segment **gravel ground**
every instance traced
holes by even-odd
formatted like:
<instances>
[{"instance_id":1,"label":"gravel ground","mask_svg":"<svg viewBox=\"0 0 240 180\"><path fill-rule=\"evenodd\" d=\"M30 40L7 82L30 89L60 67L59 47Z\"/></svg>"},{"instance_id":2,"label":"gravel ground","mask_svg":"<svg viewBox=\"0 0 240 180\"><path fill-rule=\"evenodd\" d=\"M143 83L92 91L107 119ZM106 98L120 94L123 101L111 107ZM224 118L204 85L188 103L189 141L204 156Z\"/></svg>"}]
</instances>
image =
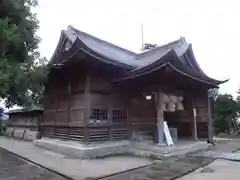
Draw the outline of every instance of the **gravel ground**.
<instances>
[{"instance_id":1,"label":"gravel ground","mask_svg":"<svg viewBox=\"0 0 240 180\"><path fill-rule=\"evenodd\" d=\"M4 150L0 149L0 180L27 180L67 180L67 179L60 176L44 169L28 162L15 156Z\"/></svg>"}]
</instances>

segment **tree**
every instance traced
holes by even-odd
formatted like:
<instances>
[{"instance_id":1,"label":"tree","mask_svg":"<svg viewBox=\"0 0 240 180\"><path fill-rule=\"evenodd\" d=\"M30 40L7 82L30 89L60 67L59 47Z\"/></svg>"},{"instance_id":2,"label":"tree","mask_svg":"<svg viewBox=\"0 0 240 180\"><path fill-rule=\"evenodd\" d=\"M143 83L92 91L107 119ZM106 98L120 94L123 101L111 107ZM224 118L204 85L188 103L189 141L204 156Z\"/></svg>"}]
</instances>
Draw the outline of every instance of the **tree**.
<instances>
[{"instance_id":1,"label":"tree","mask_svg":"<svg viewBox=\"0 0 240 180\"><path fill-rule=\"evenodd\" d=\"M232 95L228 94L224 94L224 95L219 94L215 100L213 107L213 116L214 120L215 128L216 133L225 132L229 133L233 130L236 131L237 129L238 122L237 119L239 115L240 109L239 103L233 99Z\"/></svg>"},{"instance_id":2,"label":"tree","mask_svg":"<svg viewBox=\"0 0 240 180\"><path fill-rule=\"evenodd\" d=\"M0 135L2 135L2 119L4 110L1 106L0 108Z\"/></svg>"},{"instance_id":3,"label":"tree","mask_svg":"<svg viewBox=\"0 0 240 180\"><path fill-rule=\"evenodd\" d=\"M31 8L37 6L37 0L1 0L0 3L0 98L5 99L7 106L10 106L16 104L23 106L29 106L33 104L40 103L43 91L44 91L43 84L46 79L46 58L41 58L37 49L40 38L35 34L39 27L39 23L36 17L36 14L31 13Z\"/></svg>"},{"instance_id":4,"label":"tree","mask_svg":"<svg viewBox=\"0 0 240 180\"><path fill-rule=\"evenodd\" d=\"M216 133L225 132L229 133L232 131L238 131L239 122L237 120L239 116L240 110L240 102L235 100L234 99L232 95L228 94L219 94L219 93L218 89L212 89L211 91L210 89L209 96L210 100L212 109L212 116L214 120L215 129Z\"/></svg>"},{"instance_id":5,"label":"tree","mask_svg":"<svg viewBox=\"0 0 240 180\"><path fill-rule=\"evenodd\" d=\"M209 97L215 101L219 95L219 91L216 87L215 89L211 89L209 92Z\"/></svg>"},{"instance_id":6,"label":"tree","mask_svg":"<svg viewBox=\"0 0 240 180\"><path fill-rule=\"evenodd\" d=\"M238 94L236 99L239 103L240 101L240 87L237 92L237 93Z\"/></svg>"}]
</instances>

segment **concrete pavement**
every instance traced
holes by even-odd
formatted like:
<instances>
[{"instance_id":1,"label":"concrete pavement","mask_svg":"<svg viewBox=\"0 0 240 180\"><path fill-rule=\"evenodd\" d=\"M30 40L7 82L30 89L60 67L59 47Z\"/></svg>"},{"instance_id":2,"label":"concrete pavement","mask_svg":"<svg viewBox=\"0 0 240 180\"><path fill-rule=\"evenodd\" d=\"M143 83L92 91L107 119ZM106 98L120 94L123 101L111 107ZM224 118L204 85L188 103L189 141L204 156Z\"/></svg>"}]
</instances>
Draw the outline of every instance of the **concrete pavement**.
<instances>
[{"instance_id":1,"label":"concrete pavement","mask_svg":"<svg viewBox=\"0 0 240 180\"><path fill-rule=\"evenodd\" d=\"M61 154L56 153L46 150L34 146L32 142L21 141L15 140L10 138L0 137L0 147L5 149L22 157L30 160L40 165L65 175L71 178L80 180L81 179L101 177L104 176L117 173L128 170L148 165L153 162L149 159L137 157L121 156L109 157L100 159L88 160L82 160L65 156Z\"/></svg>"},{"instance_id":2,"label":"concrete pavement","mask_svg":"<svg viewBox=\"0 0 240 180\"><path fill-rule=\"evenodd\" d=\"M4 150L0 149L0 180L67 180L67 179L59 175L46 170L40 167L33 165L33 164L23 160L9 153Z\"/></svg>"},{"instance_id":3,"label":"concrete pavement","mask_svg":"<svg viewBox=\"0 0 240 180\"><path fill-rule=\"evenodd\" d=\"M221 180L239 180L240 174L240 170L239 172L240 167L240 163L238 162L229 161L229 160L218 159L212 163L204 167L202 167L191 173L187 174L187 175L177 179L178 180L206 180L210 179Z\"/></svg>"},{"instance_id":4,"label":"concrete pavement","mask_svg":"<svg viewBox=\"0 0 240 180\"><path fill-rule=\"evenodd\" d=\"M198 157L196 156L205 157L211 157L217 159L225 159L229 160L240 161L240 140L236 139L230 139L228 140L224 138L222 141L219 137L217 142L215 146L212 147L207 150L195 153L189 154L189 156L191 156Z\"/></svg>"},{"instance_id":5,"label":"concrete pavement","mask_svg":"<svg viewBox=\"0 0 240 180\"><path fill-rule=\"evenodd\" d=\"M157 162L155 164L142 168L131 171L126 172L113 176L102 179L104 180L171 180L182 176L183 175L193 171L198 168L207 165L212 162L213 162L214 159L210 158L198 157L186 157L182 158L170 158L163 161Z\"/></svg>"},{"instance_id":6,"label":"concrete pavement","mask_svg":"<svg viewBox=\"0 0 240 180\"><path fill-rule=\"evenodd\" d=\"M103 180L119 180L123 179L132 180L140 179L149 180L170 180L174 179L185 180L193 180L191 179L204 180L211 179L213 178L221 180L238 180L240 176L240 172L238 168L240 167L240 163L224 159L228 157L230 160L230 156L237 156L240 145L240 140L223 140L219 139L215 146L212 147L207 150L202 151L189 154L187 156L179 158L180 157L171 158L147 167L124 173L106 178ZM233 169L227 169L231 167ZM227 177L230 178L223 179Z\"/></svg>"},{"instance_id":7,"label":"concrete pavement","mask_svg":"<svg viewBox=\"0 0 240 180\"><path fill-rule=\"evenodd\" d=\"M206 151L191 154L192 157L210 157L216 159L215 161L206 166L199 168L193 172L190 173L180 178L177 179L179 180L193 180L191 179L198 180L216 179L219 180L238 180L240 176L240 150L239 152L240 146L240 141L237 139L229 139L223 138L225 139L218 138L218 142L215 147Z\"/></svg>"},{"instance_id":8,"label":"concrete pavement","mask_svg":"<svg viewBox=\"0 0 240 180\"><path fill-rule=\"evenodd\" d=\"M2 137L0 140L0 146L27 159L31 160L53 170L64 174L73 179L85 179L103 177L102 180L137 180L141 179L148 180L169 180L178 178L181 180L218 178L221 180L225 179L222 177L227 177L232 180L238 180L240 175L238 172L239 167L239 163L234 161L240 161L240 140L218 140L215 146L203 151L192 153L185 156L177 157L171 156L161 161L155 160L154 162L148 159L134 157L118 156L92 160L81 160L74 158L70 158L66 156L42 149L35 146L30 142L19 141ZM112 174L111 176L107 176L108 174ZM130 169L135 168L137 169Z\"/></svg>"}]
</instances>

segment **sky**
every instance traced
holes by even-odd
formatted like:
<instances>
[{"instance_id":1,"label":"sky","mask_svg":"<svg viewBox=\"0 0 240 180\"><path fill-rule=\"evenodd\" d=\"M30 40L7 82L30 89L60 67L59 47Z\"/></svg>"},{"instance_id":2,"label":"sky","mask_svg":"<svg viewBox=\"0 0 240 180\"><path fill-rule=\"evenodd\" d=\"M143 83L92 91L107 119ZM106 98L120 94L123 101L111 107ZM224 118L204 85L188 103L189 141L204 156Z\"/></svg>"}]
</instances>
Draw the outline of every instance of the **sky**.
<instances>
[{"instance_id":1,"label":"sky","mask_svg":"<svg viewBox=\"0 0 240 180\"><path fill-rule=\"evenodd\" d=\"M40 22L40 27L38 34L42 39L39 48L41 55L50 59L55 49L59 39L61 31L71 25L78 29L125 48L136 52L140 51L142 39L141 36L141 24L143 24L144 43L154 43L161 45L178 39L184 36L188 42L192 44L194 53L197 60L204 72L211 77L220 80L230 79L228 82L220 86L220 92L233 94L235 97L237 89L240 87L240 59L239 55L240 47L240 20L240 1L236 0L154 0L67 0L39 0L39 6L33 11L38 14L37 16Z\"/></svg>"}]
</instances>

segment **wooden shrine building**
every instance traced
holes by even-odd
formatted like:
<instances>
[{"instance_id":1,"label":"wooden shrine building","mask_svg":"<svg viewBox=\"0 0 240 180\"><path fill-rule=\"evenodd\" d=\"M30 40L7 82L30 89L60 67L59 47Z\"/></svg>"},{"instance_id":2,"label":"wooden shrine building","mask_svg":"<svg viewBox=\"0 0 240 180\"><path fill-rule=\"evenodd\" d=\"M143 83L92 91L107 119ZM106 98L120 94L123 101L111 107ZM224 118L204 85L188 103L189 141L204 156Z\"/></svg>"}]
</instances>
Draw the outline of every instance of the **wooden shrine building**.
<instances>
[{"instance_id":1,"label":"wooden shrine building","mask_svg":"<svg viewBox=\"0 0 240 180\"><path fill-rule=\"evenodd\" d=\"M177 139L186 138L192 138L196 140L200 138L212 140L212 124L208 94L209 89L218 87L218 85L224 82L213 79L207 76L199 66L193 54L192 45L187 43L183 37L178 40L170 43L141 53L137 53L127 50L115 45L78 30L71 26L66 30L62 31L61 36L56 49L49 65L50 69L48 82L46 84L46 98L44 106L45 110L41 124L41 132L43 137L46 137L78 141L87 143L92 142L107 141L127 139L137 141L149 140L158 143L162 143L164 139L163 132L163 121L166 121L168 125Z\"/></svg>"}]
</instances>

